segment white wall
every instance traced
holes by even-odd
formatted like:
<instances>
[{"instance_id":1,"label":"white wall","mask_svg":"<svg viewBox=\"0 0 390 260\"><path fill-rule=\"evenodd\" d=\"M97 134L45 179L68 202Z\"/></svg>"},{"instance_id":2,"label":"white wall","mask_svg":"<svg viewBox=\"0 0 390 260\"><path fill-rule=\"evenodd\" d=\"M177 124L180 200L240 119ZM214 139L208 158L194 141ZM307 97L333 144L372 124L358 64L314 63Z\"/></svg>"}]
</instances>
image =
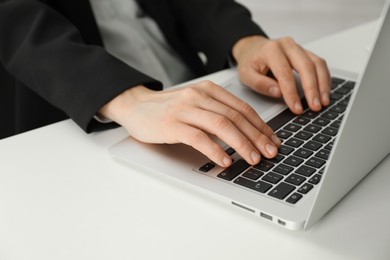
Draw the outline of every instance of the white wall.
<instances>
[{"instance_id":1,"label":"white wall","mask_svg":"<svg viewBox=\"0 0 390 260\"><path fill-rule=\"evenodd\" d=\"M379 16L384 0L236 0L249 8L253 15L254 20L259 23L269 36L274 37L289 35L296 39L297 42L303 43L331 34L374 19Z\"/></svg>"}]
</instances>

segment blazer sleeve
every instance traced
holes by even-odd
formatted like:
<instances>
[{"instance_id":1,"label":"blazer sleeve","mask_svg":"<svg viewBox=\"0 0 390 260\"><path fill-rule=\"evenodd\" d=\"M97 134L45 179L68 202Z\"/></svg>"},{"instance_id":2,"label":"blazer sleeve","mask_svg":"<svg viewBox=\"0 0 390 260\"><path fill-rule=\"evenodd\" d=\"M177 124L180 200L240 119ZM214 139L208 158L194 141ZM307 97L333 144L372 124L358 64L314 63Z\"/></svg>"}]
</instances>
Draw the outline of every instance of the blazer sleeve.
<instances>
[{"instance_id":1,"label":"blazer sleeve","mask_svg":"<svg viewBox=\"0 0 390 260\"><path fill-rule=\"evenodd\" d=\"M93 117L102 106L130 87L142 84L152 89L158 90L162 89L162 84L156 80L128 66L105 51L101 46L86 44L77 28L59 13L41 1L35 0L5 0L0 2L0 62L12 76L27 86L54 106L62 110L69 116L83 129L87 132L93 131L93 125L97 125Z\"/></svg>"},{"instance_id":2,"label":"blazer sleeve","mask_svg":"<svg viewBox=\"0 0 390 260\"><path fill-rule=\"evenodd\" d=\"M240 39L247 36L260 35L267 37L265 32L253 21L249 10L233 0L188 0L184 1L180 0L167 0L170 4L178 25L183 36L192 47L194 49L205 54L207 58L207 66L209 71L213 71L216 69L221 68L227 65L228 58L235 43Z\"/></svg>"}]
</instances>

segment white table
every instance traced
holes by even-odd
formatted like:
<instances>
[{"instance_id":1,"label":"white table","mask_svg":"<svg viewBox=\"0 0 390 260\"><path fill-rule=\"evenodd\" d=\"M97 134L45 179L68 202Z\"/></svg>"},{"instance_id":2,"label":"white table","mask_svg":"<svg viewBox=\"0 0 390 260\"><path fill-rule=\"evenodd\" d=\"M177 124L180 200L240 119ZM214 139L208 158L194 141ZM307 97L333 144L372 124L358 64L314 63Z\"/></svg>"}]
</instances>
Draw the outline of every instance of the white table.
<instances>
[{"instance_id":1,"label":"white table","mask_svg":"<svg viewBox=\"0 0 390 260\"><path fill-rule=\"evenodd\" d=\"M0 260L32 259L36 260L89 259L243 259L390 259L390 188L390 158L386 159L357 187L319 222L307 232L291 232L263 221L256 217L213 200L200 194L149 174L133 170L111 159L107 152L107 148L127 135L122 128L86 135L72 122L68 120L0 141ZM355 70L359 70L366 55L364 50L369 44L370 40L361 37L372 34L373 23L305 45L329 60L330 65L339 64L338 70L352 64ZM209 77L217 82L233 71L225 71ZM339 48L344 48L335 57L333 53ZM353 58L353 63L347 60Z\"/></svg>"}]
</instances>

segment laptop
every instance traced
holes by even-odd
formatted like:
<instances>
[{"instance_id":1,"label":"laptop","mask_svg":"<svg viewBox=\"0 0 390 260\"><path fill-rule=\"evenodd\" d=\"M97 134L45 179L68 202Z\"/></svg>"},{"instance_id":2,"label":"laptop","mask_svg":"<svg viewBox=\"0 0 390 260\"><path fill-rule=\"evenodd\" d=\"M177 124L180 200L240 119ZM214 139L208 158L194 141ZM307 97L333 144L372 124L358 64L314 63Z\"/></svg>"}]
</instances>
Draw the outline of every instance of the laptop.
<instances>
[{"instance_id":1,"label":"laptop","mask_svg":"<svg viewBox=\"0 0 390 260\"><path fill-rule=\"evenodd\" d=\"M258 165L250 166L231 148L220 142L234 162L229 168L222 168L194 149L183 144L166 145L146 144L129 137L110 147L109 152L113 157L133 168L163 176L204 193L236 208L257 216L263 220L291 230L307 230L329 211L335 205L377 165L390 153L390 121L388 117L390 92L389 76L390 60L390 23L389 2L386 2L381 18L380 24L370 56L363 72L358 75L349 73L332 76L332 84L331 105L320 112L313 112L307 109L302 115L297 116L291 113L282 102L259 95L241 84L236 76L227 80L222 86L251 105L274 130L283 142L276 158L269 160L264 157Z\"/></svg>"}]
</instances>

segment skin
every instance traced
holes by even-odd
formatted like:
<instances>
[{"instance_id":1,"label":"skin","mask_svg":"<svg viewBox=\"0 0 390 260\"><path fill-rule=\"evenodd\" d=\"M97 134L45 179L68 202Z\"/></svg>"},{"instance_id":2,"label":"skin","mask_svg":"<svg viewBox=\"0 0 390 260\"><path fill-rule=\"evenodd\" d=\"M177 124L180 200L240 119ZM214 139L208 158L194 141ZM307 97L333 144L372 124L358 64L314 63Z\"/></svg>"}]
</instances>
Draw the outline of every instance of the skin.
<instances>
[{"instance_id":1,"label":"skin","mask_svg":"<svg viewBox=\"0 0 390 260\"><path fill-rule=\"evenodd\" d=\"M272 158L277 155L277 150L281 142L273 131L248 104L228 92L221 87L209 81L205 81L180 88L161 91L153 91L143 86L134 86L116 97L100 109L99 114L116 122L126 128L130 135L140 141L150 143L182 143L192 146L222 167L230 166L232 161L222 148L210 138L208 134L214 135L236 150L249 164L257 164L262 156ZM232 53L237 63L238 73L240 79L243 83L261 94L277 98L282 97L292 112L299 114L303 111L292 71L297 71L300 77L305 96L311 109L317 111L330 103L329 95L330 91L330 75L325 61L296 44L290 37L273 40L260 36L251 36L240 39L233 47ZM274 78L266 76L271 69Z\"/></svg>"}]
</instances>

